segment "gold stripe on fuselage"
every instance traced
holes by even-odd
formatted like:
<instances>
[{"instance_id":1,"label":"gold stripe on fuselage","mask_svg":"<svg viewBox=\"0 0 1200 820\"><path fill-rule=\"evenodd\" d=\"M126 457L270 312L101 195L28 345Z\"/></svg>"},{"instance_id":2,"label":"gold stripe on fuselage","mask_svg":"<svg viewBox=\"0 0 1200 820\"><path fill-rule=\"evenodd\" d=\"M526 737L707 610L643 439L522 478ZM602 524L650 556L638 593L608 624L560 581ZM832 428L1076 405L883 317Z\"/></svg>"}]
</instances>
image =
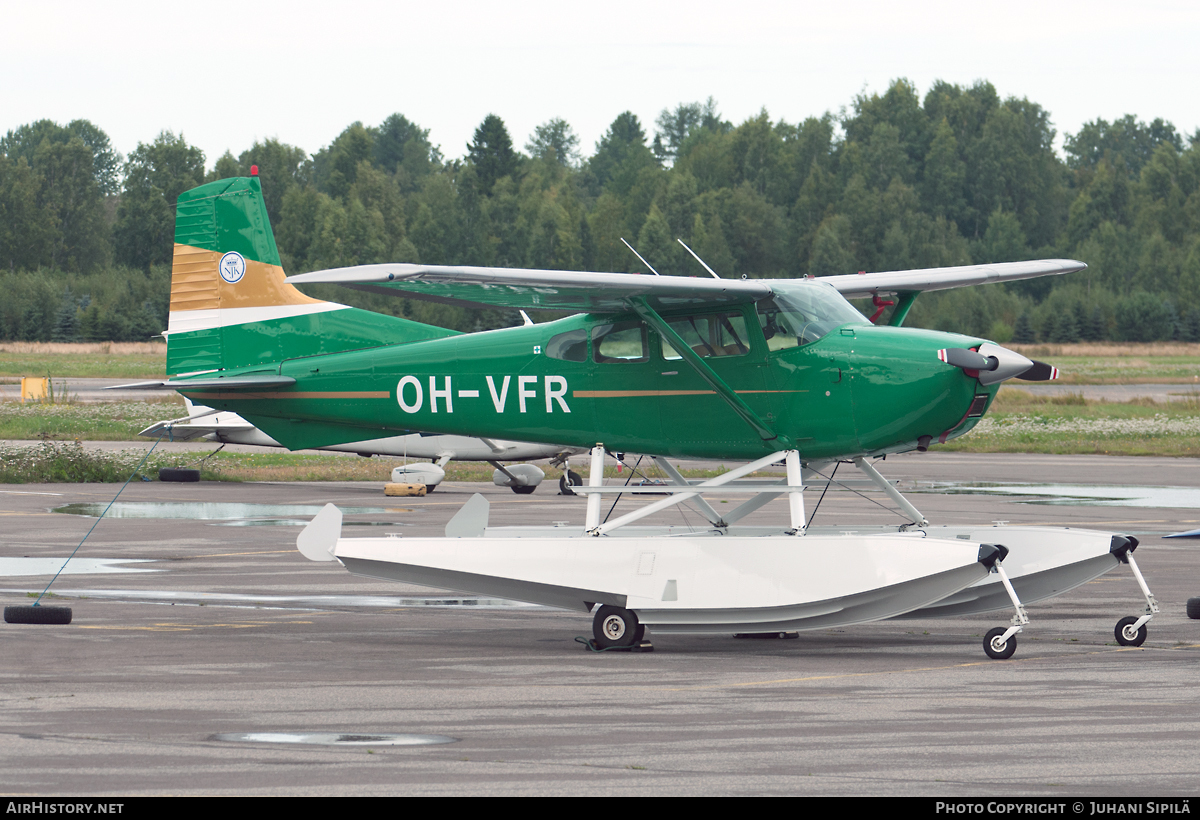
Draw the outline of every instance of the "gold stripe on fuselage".
<instances>
[{"instance_id":1,"label":"gold stripe on fuselage","mask_svg":"<svg viewBox=\"0 0 1200 820\"><path fill-rule=\"evenodd\" d=\"M652 397L702 395L715 395L715 390L629 390L589 391L578 391L572 391L572 398L606 398L629 397ZM805 393L809 390L736 390L736 394L783 393Z\"/></svg>"}]
</instances>

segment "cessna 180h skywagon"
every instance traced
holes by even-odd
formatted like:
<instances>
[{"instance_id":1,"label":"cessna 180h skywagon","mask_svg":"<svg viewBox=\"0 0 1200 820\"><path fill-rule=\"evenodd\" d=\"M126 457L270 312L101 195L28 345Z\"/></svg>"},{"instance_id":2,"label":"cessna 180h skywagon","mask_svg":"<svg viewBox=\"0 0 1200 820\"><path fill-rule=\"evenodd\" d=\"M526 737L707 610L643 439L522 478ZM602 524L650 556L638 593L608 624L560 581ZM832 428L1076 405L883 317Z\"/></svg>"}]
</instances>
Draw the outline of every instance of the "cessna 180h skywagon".
<instances>
[{"instance_id":1,"label":"cessna 180h skywagon","mask_svg":"<svg viewBox=\"0 0 1200 820\"><path fill-rule=\"evenodd\" d=\"M1015 607L1012 623L989 632L984 648L992 658L1010 656L1026 616L1022 603L1054 596L1123 563L1131 563L1147 601L1145 614L1118 623L1117 640L1139 644L1157 607L1131 555L1137 540L1112 533L1029 527L933 527L868 460L945 441L973 429L1006 378L1054 379L1055 369L983 339L901 326L916 296L923 291L1068 273L1085 267L1077 261L1053 260L789 280L731 280L603 273L383 264L285 277L254 176L209 183L178 197L166 382L194 402L236 413L288 448L298 449L369 440L411 431L543 442L591 450L585 523L577 528L488 528L486 499L474 497L447 526L447 538L340 538L340 513L331 505L308 526L298 543L306 557L338 561L354 573L594 612L594 634L600 647L639 643L647 626L657 632L761 633L837 626L906 615L966 614ZM578 312L567 319L467 335L307 297L293 285L327 283L455 304ZM808 528L802 491L826 481L821 470L849 459L912 520L906 527L823 532ZM601 495L630 489L603 486L605 451L653 454L675 484L646 488L669 496L614 520L601 520ZM647 515L687 499L709 522L697 533L630 525ZM707 482L687 482L666 459L672 457L739 459L750 463ZM788 497L790 526L784 530L740 525L739 520L781 494ZM845 300L891 293L899 300L887 325L874 325ZM721 515L702 498L705 491L750 492L751 499ZM787 477L769 485L738 480L782 460Z\"/></svg>"}]
</instances>

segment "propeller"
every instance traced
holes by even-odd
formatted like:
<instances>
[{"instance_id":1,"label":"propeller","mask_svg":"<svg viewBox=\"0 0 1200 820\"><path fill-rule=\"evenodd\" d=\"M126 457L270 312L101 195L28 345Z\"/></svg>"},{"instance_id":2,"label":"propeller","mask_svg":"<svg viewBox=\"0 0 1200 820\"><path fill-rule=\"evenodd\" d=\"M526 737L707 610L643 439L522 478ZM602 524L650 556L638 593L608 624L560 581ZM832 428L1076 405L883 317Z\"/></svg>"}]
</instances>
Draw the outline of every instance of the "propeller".
<instances>
[{"instance_id":1,"label":"propeller","mask_svg":"<svg viewBox=\"0 0 1200 820\"><path fill-rule=\"evenodd\" d=\"M1013 378L1029 381L1045 381L1057 379L1059 374L1058 369L1042 362L1031 360L1011 350L989 343L982 343L977 351L965 348L948 348L937 351L939 360L963 370L967 375L977 377L982 385L994 384Z\"/></svg>"},{"instance_id":2,"label":"propeller","mask_svg":"<svg viewBox=\"0 0 1200 820\"><path fill-rule=\"evenodd\" d=\"M1034 360L1032 367L1014 378L1027 381L1044 381L1055 380L1059 378L1059 369L1046 363Z\"/></svg>"}]
</instances>

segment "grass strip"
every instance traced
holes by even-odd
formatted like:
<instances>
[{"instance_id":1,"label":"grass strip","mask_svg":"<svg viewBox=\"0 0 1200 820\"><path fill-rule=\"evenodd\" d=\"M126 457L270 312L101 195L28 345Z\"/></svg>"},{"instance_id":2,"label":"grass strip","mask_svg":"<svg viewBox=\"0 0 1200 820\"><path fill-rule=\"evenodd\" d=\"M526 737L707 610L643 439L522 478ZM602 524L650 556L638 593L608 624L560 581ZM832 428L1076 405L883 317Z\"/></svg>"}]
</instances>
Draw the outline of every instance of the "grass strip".
<instances>
[{"instance_id":1,"label":"grass strip","mask_svg":"<svg viewBox=\"0 0 1200 820\"><path fill-rule=\"evenodd\" d=\"M112 378L147 379L164 377L166 361L166 345L161 342L47 343L23 342L0 342L0 377L19 380L22 376L35 377L50 376L60 378Z\"/></svg>"},{"instance_id":2,"label":"grass strip","mask_svg":"<svg viewBox=\"0 0 1200 820\"><path fill-rule=\"evenodd\" d=\"M157 421L187 415L181 398L173 396L165 400L108 402L91 404L50 402L0 402L0 440L36 440L41 439L103 441L146 441L137 437L137 433Z\"/></svg>"},{"instance_id":3,"label":"grass strip","mask_svg":"<svg viewBox=\"0 0 1200 820\"><path fill-rule=\"evenodd\" d=\"M152 444L148 442L143 449L114 452L107 452L86 448L79 441L61 442L48 440L31 446L0 445L0 483L11 484L38 483L119 483L125 481L137 467ZM158 470L165 467L187 467L186 461L195 461L191 457L174 454L156 454L146 461L138 475L143 480L152 480L157 477ZM201 477L216 478L214 472L202 470Z\"/></svg>"}]
</instances>

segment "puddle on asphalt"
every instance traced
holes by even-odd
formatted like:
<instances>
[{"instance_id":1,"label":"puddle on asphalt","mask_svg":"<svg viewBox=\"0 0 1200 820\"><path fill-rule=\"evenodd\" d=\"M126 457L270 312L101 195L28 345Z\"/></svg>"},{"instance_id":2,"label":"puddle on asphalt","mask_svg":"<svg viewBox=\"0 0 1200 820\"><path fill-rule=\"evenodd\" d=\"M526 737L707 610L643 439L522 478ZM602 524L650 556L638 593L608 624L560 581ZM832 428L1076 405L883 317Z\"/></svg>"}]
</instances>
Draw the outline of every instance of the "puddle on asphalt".
<instances>
[{"instance_id":1,"label":"puddle on asphalt","mask_svg":"<svg viewBox=\"0 0 1200 820\"><path fill-rule=\"evenodd\" d=\"M457 742L457 738L439 735L384 733L286 732L252 732L250 733L225 733L213 735L211 739L217 741L350 746L407 746L443 744Z\"/></svg>"},{"instance_id":2,"label":"puddle on asphalt","mask_svg":"<svg viewBox=\"0 0 1200 820\"><path fill-rule=\"evenodd\" d=\"M215 525L219 526L305 526L310 523L310 519L288 519L267 518L263 519L249 519L230 521L222 521ZM343 520L343 527L366 526L385 526L390 527L405 526L404 522L382 522L360 521L349 521Z\"/></svg>"},{"instance_id":3,"label":"puddle on asphalt","mask_svg":"<svg viewBox=\"0 0 1200 820\"><path fill-rule=\"evenodd\" d=\"M1096 485L976 483L947 483L937 482L930 485L918 486L915 491L948 494L976 494L1018 497L1019 503L1054 505L1112 506L1193 509L1200 509L1200 489L1175 487L1118 486Z\"/></svg>"},{"instance_id":4,"label":"puddle on asphalt","mask_svg":"<svg viewBox=\"0 0 1200 820\"><path fill-rule=\"evenodd\" d=\"M102 514L107 518L132 519L175 519L222 522L220 526L304 526L324 508L316 505L279 505L244 503L212 503L190 502L171 503L149 502L114 502L105 514L105 502L83 502L64 505L52 510L57 513L99 518ZM343 515L377 515L413 511L409 508L342 507ZM403 522L362 522L344 521L347 526L403 526Z\"/></svg>"},{"instance_id":5,"label":"puddle on asphalt","mask_svg":"<svg viewBox=\"0 0 1200 820\"><path fill-rule=\"evenodd\" d=\"M393 610L418 607L441 608L504 609L542 609L540 605L484 596L403 596L318 594L273 595L162 590L97 589L74 589L60 593L60 597L69 597L140 601L153 604L221 606L244 608L321 610L354 607L384 608ZM0 593L21 592L26 590L0 589ZM57 571L64 559L59 558L57 566L49 574Z\"/></svg>"},{"instance_id":6,"label":"puddle on asphalt","mask_svg":"<svg viewBox=\"0 0 1200 820\"><path fill-rule=\"evenodd\" d=\"M0 557L0 577L39 576L52 576L61 570L64 575L159 572L155 569L130 567L124 565L152 562L152 559L73 558L68 561L66 557Z\"/></svg>"}]
</instances>

